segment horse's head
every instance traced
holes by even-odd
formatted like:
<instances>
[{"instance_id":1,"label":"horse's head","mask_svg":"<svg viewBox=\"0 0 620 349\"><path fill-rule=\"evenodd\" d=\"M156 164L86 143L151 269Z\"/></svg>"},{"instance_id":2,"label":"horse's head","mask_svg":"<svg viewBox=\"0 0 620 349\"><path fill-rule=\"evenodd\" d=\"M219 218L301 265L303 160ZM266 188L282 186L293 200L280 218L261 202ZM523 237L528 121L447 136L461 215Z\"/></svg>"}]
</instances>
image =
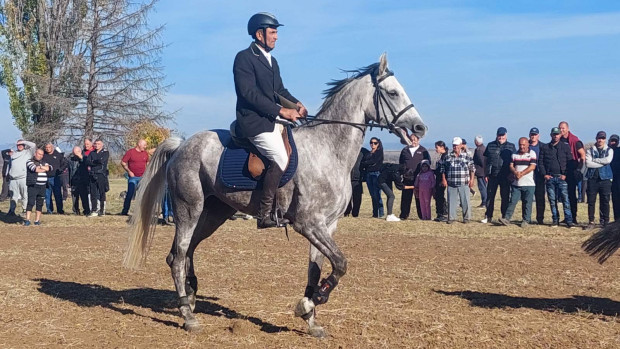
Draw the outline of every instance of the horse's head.
<instances>
[{"instance_id":1,"label":"horse's head","mask_svg":"<svg viewBox=\"0 0 620 349\"><path fill-rule=\"evenodd\" d=\"M382 125L388 126L391 132L399 136L403 144L411 145L410 134L414 134L419 138L423 137L427 131L427 127L424 123L401 84L397 80L392 72L388 68L386 55L385 53L380 56L380 62L371 77L375 90L372 104L368 106L365 112L367 122L372 121L376 122Z\"/></svg>"}]
</instances>

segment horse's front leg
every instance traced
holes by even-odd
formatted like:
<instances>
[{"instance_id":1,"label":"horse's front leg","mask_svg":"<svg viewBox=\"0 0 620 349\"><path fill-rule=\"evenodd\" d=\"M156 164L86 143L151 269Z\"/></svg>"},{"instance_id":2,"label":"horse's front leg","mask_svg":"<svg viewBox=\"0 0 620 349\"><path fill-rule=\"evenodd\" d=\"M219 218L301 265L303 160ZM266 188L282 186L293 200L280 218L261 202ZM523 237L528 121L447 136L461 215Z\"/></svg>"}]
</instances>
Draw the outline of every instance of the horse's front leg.
<instances>
[{"instance_id":1,"label":"horse's front leg","mask_svg":"<svg viewBox=\"0 0 620 349\"><path fill-rule=\"evenodd\" d=\"M337 222L333 222L330 226L323 229L305 231L302 235L306 236L311 243L310 256L308 271L308 282L304 296L298 303L295 309L295 315L303 318L308 324L310 334L316 337L326 337L325 331L318 323L316 319L316 306L327 302L330 294L338 283L339 279L346 273L347 263L346 259L333 240L332 236L337 227ZM332 267L332 274L327 278L323 280L319 283L324 256L327 256L331 263Z\"/></svg>"}]
</instances>

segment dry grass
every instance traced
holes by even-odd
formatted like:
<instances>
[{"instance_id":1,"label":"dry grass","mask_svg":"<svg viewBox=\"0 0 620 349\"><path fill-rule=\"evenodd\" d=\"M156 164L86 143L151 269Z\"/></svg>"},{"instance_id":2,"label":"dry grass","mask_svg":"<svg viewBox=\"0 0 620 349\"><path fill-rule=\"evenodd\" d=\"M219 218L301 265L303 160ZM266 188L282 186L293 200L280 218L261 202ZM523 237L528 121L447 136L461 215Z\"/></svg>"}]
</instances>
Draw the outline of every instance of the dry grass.
<instances>
[{"instance_id":1,"label":"dry grass","mask_svg":"<svg viewBox=\"0 0 620 349\"><path fill-rule=\"evenodd\" d=\"M336 238L349 260L349 271L326 305L319 307L319 319L331 337L320 341L305 335L305 322L293 316L292 308L304 292L308 243L296 234L288 241L280 230L256 232L253 221L231 221L200 246L195 259L200 288L196 315L206 329L200 334L189 334L178 327L183 323L175 311L177 302L168 268L164 261L172 240L173 228L158 228L146 268L133 272L120 267L126 238L125 217L113 216L91 219L72 216L44 216L42 227L28 227L0 222L0 329L1 347L249 347L436 348L614 348L620 345L620 282L618 278L619 261L617 255L602 267L579 250L580 243L590 234L581 230L532 226L526 229L479 224L445 224L412 220L395 224L371 218L367 193L360 218L342 218ZM113 182L111 198L123 189L123 181ZM109 211L118 212L122 203L118 198ZM580 219L585 222L586 205L580 205ZM475 219L482 219L482 210L475 210ZM1 203L0 208L6 213L6 203Z\"/></svg>"}]
</instances>

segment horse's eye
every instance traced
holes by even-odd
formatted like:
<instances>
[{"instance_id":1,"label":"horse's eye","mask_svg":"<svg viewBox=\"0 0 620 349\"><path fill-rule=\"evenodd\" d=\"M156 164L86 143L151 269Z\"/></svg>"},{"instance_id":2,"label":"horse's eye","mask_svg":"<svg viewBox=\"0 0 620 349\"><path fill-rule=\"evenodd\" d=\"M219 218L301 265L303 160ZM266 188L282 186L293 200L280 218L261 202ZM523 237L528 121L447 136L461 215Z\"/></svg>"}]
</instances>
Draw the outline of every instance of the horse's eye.
<instances>
[{"instance_id":1,"label":"horse's eye","mask_svg":"<svg viewBox=\"0 0 620 349\"><path fill-rule=\"evenodd\" d=\"M398 92L396 90L392 90L387 92L390 97L396 97L398 96Z\"/></svg>"}]
</instances>

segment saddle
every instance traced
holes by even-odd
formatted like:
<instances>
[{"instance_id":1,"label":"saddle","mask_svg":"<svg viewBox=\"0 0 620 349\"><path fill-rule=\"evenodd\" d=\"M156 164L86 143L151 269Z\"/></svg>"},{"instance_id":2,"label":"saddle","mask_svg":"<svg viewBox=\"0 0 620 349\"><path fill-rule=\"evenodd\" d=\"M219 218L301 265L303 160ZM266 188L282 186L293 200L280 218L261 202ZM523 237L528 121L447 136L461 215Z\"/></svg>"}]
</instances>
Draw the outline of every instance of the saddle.
<instances>
[{"instance_id":1,"label":"saddle","mask_svg":"<svg viewBox=\"0 0 620 349\"><path fill-rule=\"evenodd\" d=\"M228 188L236 190L253 190L257 189L264 173L270 162L245 138L235 137L235 122L233 122L229 130L211 130L218 135L220 141L224 148L220 161L217 174L218 179L222 184ZM297 166L297 151L290 126L286 126L283 131L282 135L289 160L285 171L280 182L279 187L284 185L294 176Z\"/></svg>"}]
</instances>

